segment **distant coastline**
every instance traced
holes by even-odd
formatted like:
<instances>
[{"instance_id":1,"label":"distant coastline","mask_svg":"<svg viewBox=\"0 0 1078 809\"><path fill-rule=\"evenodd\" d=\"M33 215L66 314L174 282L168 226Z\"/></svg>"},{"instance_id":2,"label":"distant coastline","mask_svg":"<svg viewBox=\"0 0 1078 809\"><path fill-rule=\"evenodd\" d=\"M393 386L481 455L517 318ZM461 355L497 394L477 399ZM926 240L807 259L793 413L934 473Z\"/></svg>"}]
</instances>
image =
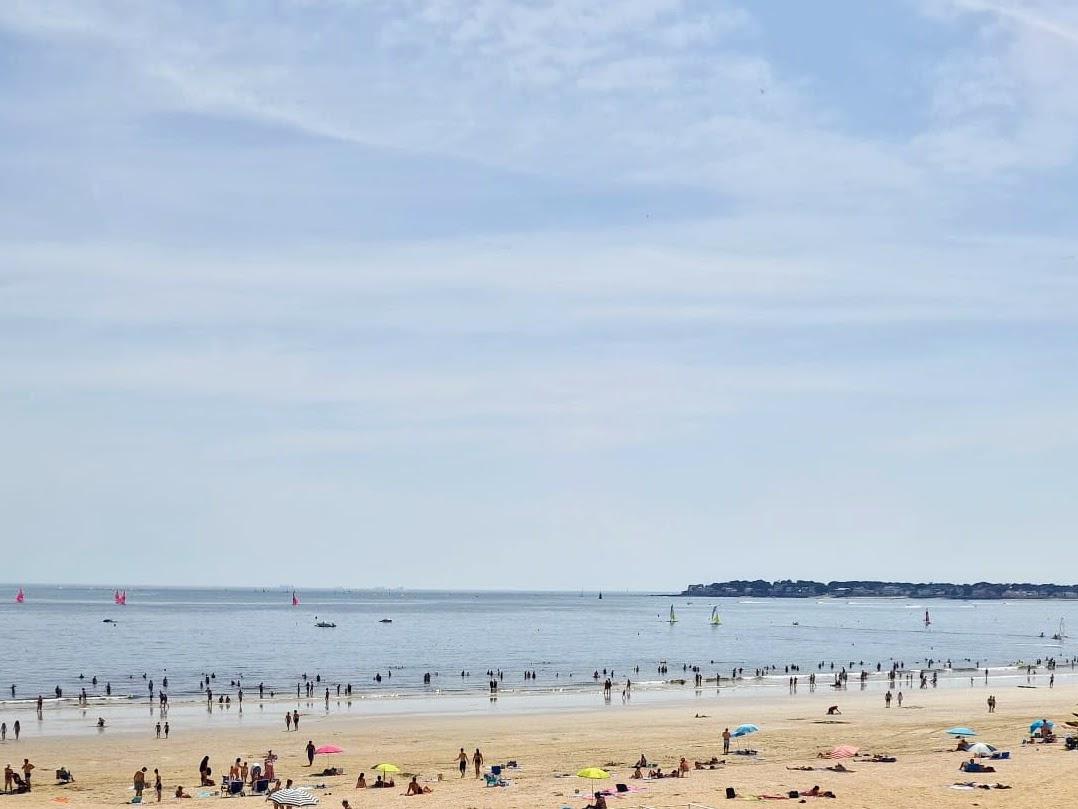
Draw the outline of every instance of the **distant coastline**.
<instances>
[{"instance_id":1,"label":"distant coastline","mask_svg":"<svg viewBox=\"0 0 1078 809\"><path fill-rule=\"evenodd\" d=\"M818 597L853 598L931 598L969 600L1018 600L1051 599L1078 600L1078 585L979 582L970 584L869 581L832 581L827 583L808 580L782 580L771 582L760 580L733 580L708 584L691 584L680 595L687 596L710 597L809 598Z\"/></svg>"}]
</instances>

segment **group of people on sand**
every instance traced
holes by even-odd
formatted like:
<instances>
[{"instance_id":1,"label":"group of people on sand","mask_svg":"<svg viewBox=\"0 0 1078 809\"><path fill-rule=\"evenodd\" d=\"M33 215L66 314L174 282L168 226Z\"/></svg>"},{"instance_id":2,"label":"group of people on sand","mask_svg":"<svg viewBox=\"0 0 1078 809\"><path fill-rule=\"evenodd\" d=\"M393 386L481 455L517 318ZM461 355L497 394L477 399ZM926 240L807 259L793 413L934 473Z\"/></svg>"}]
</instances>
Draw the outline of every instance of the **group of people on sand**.
<instances>
[{"instance_id":1,"label":"group of people on sand","mask_svg":"<svg viewBox=\"0 0 1078 809\"><path fill-rule=\"evenodd\" d=\"M643 752L634 766L634 771L630 778L635 779L645 779L679 778L688 776L691 769L703 770L708 769L713 769L725 762L715 757L706 762L696 761L691 767L686 757L681 757L678 765L667 772L663 772L662 767L657 765L650 766L646 757ZM643 773L647 767L647 774Z\"/></svg>"},{"instance_id":2,"label":"group of people on sand","mask_svg":"<svg viewBox=\"0 0 1078 809\"><path fill-rule=\"evenodd\" d=\"M5 766L4 773L4 792L19 794L31 792L31 775L36 766L25 757L23 763L20 767L22 774L12 768L10 762Z\"/></svg>"}]
</instances>

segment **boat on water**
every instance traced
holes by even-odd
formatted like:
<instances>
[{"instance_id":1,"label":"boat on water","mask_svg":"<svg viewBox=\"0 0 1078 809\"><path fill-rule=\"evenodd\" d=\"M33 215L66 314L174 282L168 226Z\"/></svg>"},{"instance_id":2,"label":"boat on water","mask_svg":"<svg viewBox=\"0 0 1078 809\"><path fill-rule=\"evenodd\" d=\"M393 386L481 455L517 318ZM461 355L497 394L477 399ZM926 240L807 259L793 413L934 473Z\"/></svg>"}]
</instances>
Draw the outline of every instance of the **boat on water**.
<instances>
[{"instance_id":1,"label":"boat on water","mask_svg":"<svg viewBox=\"0 0 1078 809\"><path fill-rule=\"evenodd\" d=\"M320 628L336 628L337 624L323 620L318 620L317 615L316 618L315 627Z\"/></svg>"},{"instance_id":2,"label":"boat on water","mask_svg":"<svg viewBox=\"0 0 1078 809\"><path fill-rule=\"evenodd\" d=\"M670 606L668 621L669 624L675 624L678 620L673 605Z\"/></svg>"},{"instance_id":3,"label":"boat on water","mask_svg":"<svg viewBox=\"0 0 1078 809\"><path fill-rule=\"evenodd\" d=\"M1064 619L1060 618L1059 627L1057 633L1052 635L1052 639L1058 641L1064 640L1067 636L1065 632L1065 628Z\"/></svg>"},{"instance_id":4,"label":"boat on water","mask_svg":"<svg viewBox=\"0 0 1078 809\"><path fill-rule=\"evenodd\" d=\"M300 602L295 591L293 591L292 594L291 603L293 607L298 606Z\"/></svg>"},{"instance_id":5,"label":"boat on water","mask_svg":"<svg viewBox=\"0 0 1078 809\"><path fill-rule=\"evenodd\" d=\"M926 627L930 625L931 625L930 615L928 610L925 611L924 620L924 624Z\"/></svg>"},{"instance_id":6,"label":"boat on water","mask_svg":"<svg viewBox=\"0 0 1078 809\"><path fill-rule=\"evenodd\" d=\"M380 619L379 623L386 624L392 623L392 619L384 618Z\"/></svg>"},{"instance_id":7,"label":"boat on water","mask_svg":"<svg viewBox=\"0 0 1078 809\"><path fill-rule=\"evenodd\" d=\"M718 626L722 623L720 618L717 612L717 606L713 606L709 622L711 626Z\"/></svg>"},{"instance_id":8,"label":"boat on water","mask_svg":"<svg viewBox=\"0 0 1078 809\"><path fill-rule=\"evenodd\" d=\"M20 587L17 592L15 599L15 603L21 604L25 602L25 595L24 591L22 587Z\"/></svg>"}]
</instances>

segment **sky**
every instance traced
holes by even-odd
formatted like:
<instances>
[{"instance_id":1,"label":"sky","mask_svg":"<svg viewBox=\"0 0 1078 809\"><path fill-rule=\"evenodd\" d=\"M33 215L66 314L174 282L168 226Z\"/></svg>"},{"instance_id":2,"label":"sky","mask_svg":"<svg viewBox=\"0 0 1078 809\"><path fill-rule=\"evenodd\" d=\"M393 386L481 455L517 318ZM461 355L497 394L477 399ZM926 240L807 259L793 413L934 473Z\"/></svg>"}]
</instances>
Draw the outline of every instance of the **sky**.
<instances>
[{"instance_id":1,"label":"sky","mask_svg":"<svg viewBox=\"0 0 1078 809\"><path fill-rule=\"evenodd\" d=\"M0 579L8 582L656 590L734 578L1073 581L1078 550L1078 5L1068 0L729 1L725 0L111 0L5 0L0 12Z\"/></svg>"}]
</instances>

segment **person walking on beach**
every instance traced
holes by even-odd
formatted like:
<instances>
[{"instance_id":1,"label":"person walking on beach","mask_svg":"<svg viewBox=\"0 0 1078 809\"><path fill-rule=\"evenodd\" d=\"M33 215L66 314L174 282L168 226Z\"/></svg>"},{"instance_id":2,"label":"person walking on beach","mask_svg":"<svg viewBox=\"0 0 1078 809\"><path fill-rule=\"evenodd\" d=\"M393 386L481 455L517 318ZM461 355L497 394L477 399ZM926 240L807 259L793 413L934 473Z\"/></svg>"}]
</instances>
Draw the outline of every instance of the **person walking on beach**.
<instances>
[{"instance_id":1,"label":"person walking on beach","mask_svg":"<svg viewBox=\"0 0 1078 809\"><path fill-rule=\"evenodd\" d=\"M6 722L0 722L0 742L6 741L7 730L7 726Z\"/></svg>"},{"instance_id":2,"label":"person walking on beach","mask_svg":"<svg viewBox=\"0 0 1078 809\"><path fill-rule=\"evenodd\" d=\"M723 754L725 755L729 754L730 749L730 745L731 735L728 727L722 732L723 746Z\"/></svg>"},{"instance_id":3,"label":"person walking on beach","mask_svg":"<svg viewBox=\"0 0 1078 809\"><path fill-rule=\"evenodd\" d=\"M892 694L890 690L888 690L885 695L885 707L890 708L892 700Z\"/></svg>"},{"instance_id":4,"label":"person walking on beach","mask_svg":"<svg viewBox=\"0 0 1078 809\"><path fill-rule=\"evenodd\" d=\"M476 748L475 752L472 757L472 761L475 769L475 778L478 779L481 777L481 770L484 760L484 758L479 748Z\"/></svg>"},{"instance_id":5,"label":"person walking on beach","mask_svg":"<svg viewBox=\"0 0 1078 809\"><path fill-rule=\"evenodd\" d=\"M900 709L902 707L903 699L903 695L901 691L900 690L897 694L897 704Z\"/></svg>"},{"instance_id":6,"label":"person walking on beach","mask_svg":"<svg viewBox=\"0 0 1078 809\"><path fill-rule=\"evenodd\" d=\"M167 720L164 725L164 737L166 740L169 738L170 726Z\"/></svg>"},{"instance_id":7,"label":"person walking on beach","mask_svg":"<svg viewBox=\"0 0 1078 809\"><path fill-rule=\"evenodd\" d=\"M162 799L163 786L161 777L158 769L155 767L154 774L154 789L156 796L156 802L160 803Z\"/></svg>"},{"instance_id":8,"label":"person walking on beach","mask_svg":"<svg viewBox=\"0 0 1078 809\"><path fill-rule=\"evenodd\" d=\"M157 722L155 728L156 736L157 740L161 738L162 728L161 722Z\"/></svg>"},{"instance_id":9,"label":"person walking on beach","mask_svg":"<svg viewBox=\"0 0 1078 809\"><path fill-rule=\"evenodd\" d=\"M298 712L298 709L294 709L292 713L292 718L293 730L298 732L300 720L300 716Z\"/></svg>"},{"instance_id":10,"label":"person walking on beach","mask_svg":"<svg viewBox=\"0 0 1078 809\"><path fill-rule=\"evenodd\" d=\"M463 747L461 747L457 758L460 774L460 778L464 779L468 764L468 757Z\"/></svg>"},{"instance_id":11,"label":"person walking on beach","mask_svg":"<svg viewBox=\"0 0 1078 809\"><path fill-rule=\"evenodd\" d=\"M15 741L19 740L21 729L21 725L19 720L15 720L13 724L13 730Z\"/></svg>"},{"instance_id":12,"label":"person walking on beach","mask_svg":"<svg viewBox=\"0 0 1078 809\"><path fill-rule=\"evenodd\" d=\"M290 712L286 711L285 718L286 728L286 732L291 731L292 717Z\"/></svg>"},{"instance_id":13,"label":"person walking on beach","mask_svg":"<svg viewBox=\"0 0 1078 809\"><path fill-rule=\"evenodd\" d=\"M308 761L308 766L313 766L313 762L316 748L315 747L312 740L309 740L306 746L306 753Z\"/></svg>"},{"instance_id":14,"label":"person walking on beach","mask_svg":"<svg viewBox=\"0 0 1078 809\"><path fill-rule=\"evenodd\" d=\"M135 796L140 803L145 786L147 768L143 767L135 773L133 777L133 783Z\"/></svg>"}]
</instances>

